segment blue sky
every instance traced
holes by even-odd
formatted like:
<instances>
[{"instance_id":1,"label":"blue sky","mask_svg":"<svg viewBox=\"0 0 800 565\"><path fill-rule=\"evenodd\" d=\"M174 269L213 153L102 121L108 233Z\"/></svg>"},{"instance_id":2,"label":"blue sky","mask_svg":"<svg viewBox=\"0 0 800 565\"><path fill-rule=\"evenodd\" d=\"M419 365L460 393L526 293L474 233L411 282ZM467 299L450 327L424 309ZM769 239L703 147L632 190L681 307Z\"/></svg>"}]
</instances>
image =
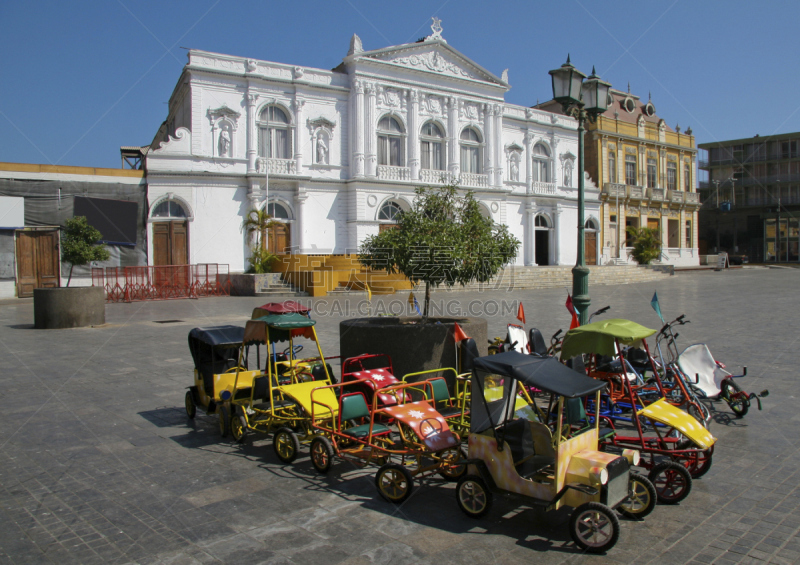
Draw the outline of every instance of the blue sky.
<instances>
[{"instance_id":1,"label":"blue sky","mask_svg":"<svg viewBox=\"0 0 800 565\"><path fill-rule=\"evenodd\" d=\"M593 67L614 86L646 98L650 92L658 113L671 126L692 127L699 142L800 131L800 77L795 59L800 2L770 2L665 0L660 2L567 0L560 2L447 0L390 2L344 0L279 2L211 0L111 1L3 2L0 6L0 161L105 167L120 167L119 146L149 144L167 113L166 103L186 61L185 47L319 68L334 68L346 54L352 33L358 33L366 50L409 42L429 34L432 15L442 18L443 36L449 44L497 75L508 67L511 86L506 101L529 106L552 97L548 71L563 63L569 51L575 65L588 74Z\"/></svg>"}]
</instances>

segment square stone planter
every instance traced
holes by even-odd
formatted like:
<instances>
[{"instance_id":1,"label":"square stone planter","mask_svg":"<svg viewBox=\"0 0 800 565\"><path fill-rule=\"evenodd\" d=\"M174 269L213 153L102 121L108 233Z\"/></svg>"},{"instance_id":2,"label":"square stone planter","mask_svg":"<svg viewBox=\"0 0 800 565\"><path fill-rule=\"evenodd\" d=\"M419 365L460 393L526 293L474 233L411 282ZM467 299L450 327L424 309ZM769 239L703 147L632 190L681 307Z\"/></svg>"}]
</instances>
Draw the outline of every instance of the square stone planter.
<instances>
[{"instance_id":1,"label":"square stone planter","mask_svg":"<svg viewBox=\"0 0 800 565\"><path fill-rule=\"evenodd\" d=\"M282 286L281 273L250 274L242 273L231 273L233 274L219 275L220 281L224 285L226 280L231 280L231 296L255 296L272 286Z\"/></svg>"},{"instance_id":2,"label":"square stone planter","mask_svg":"<svg viewBox=\"0 0 800 565\"><path fill-rule=\"evenodd\" d=\"M36 329L56 329L76 327L96 326L105 324L105 290L101 287L61 287L59 288L44 288L34 289L34 325Z\"/></svg>"}]
</instances>

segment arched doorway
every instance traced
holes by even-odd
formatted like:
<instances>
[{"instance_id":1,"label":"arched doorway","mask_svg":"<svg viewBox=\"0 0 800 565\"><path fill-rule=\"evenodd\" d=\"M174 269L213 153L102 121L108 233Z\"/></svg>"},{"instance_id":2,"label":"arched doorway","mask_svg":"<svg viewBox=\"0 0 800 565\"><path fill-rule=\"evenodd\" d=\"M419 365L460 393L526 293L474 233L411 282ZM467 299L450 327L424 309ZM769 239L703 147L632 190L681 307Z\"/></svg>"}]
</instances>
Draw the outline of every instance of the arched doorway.
<instances>
[{"instance_id":1,"label":"arched doorway","mask_svg":"<svg viewBox=\"0 0 800 565\"><path fill-rule=\"evenodd\" d=\"M169 199L161 202L154 207L151 212L153 252L152 264L156 266L167 265L184 265L189 263L189 246L187 212L185 208L176 200Z\"/></svg>"},{"instance_id":2,"label":"arched doorway","mask_svg":"<svg viewBox=\"0 0 800 565\"><path fill-rule=\"evenodd\" d=\"M550 234L551 228L549 220L544 214L539 214L535 217L534 226L535 237L534 246L534 250L535 254L534 261L537 265L542 266L550 265Z\"/></svg>"},{"instance_id":3,"label":"arched doorway","mask_svg":"<svg viewBox=\"0 0 800 565\"><path fill-rule=\"evenodd\" d=\"M396 225L397 217L403 209L399 202L392 200L387 200L381 207L378 212L377 218L380 223L379 228L379 233L389 229L393 229Z\"/></svg>"},{"instance_id":4,"label":"arched doorway","mask_svg":"<svg viewBox=\"0 0 800 565\"><path fill-rule=\"evenodd\" d=\"M597 240L598 226L594 219L590 219L586 220L584 227L584 235L585 261L586 265L597 265Z\"/></svg>"},{"instance_id":5,"label":"arched doorway","mask_svg":"<svg viewBox=\"0 0 800 565\"><path fill-rule=\"evenodd\" d=\"M277 222L268 230L267 247L269 252L275 254L291 253L291 228L289 212L286 207L280 203L270 202L267 208L267 213Z\"/></svg>"}]
</instances>

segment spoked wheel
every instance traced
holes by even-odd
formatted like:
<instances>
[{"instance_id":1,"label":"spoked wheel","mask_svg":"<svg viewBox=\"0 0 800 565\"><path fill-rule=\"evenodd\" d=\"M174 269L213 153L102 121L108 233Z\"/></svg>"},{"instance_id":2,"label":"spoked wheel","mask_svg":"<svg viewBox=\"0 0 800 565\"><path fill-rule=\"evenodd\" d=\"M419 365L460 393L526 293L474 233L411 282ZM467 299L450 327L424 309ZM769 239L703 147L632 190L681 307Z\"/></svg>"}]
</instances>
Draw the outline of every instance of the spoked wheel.
<instances>
[{"instance_id":1,"label":"spoked wheel","mask_svg":"<svg viewBox=\"0 0 800 565\"><path fill-rule=\"evenodd\" d=\"M699 422L703 427L707 428L710 417L710 413L707 407L702 403L698 401L697 404L690 403L687 408L687 413Z\"/></svg>"},{"instance_id":2,"label":"spoked wheel","mask_svg":"<svg viewBox=\"0 0 800 565\"><path fill-rule=\"evenodd\" d=\"M244 408L240 406L237 406L235 414L230 423L230 428L233 439L238 443L242 443L245 439L248 433L247 420L244 412Z\"/></svg>"},{"instance_id":3,"label":"spoked wheel","mask_svg":"<svg viewBox=\"0 0 800 565\"><path fill-rule=\"evenodd\" d=\"M299 440L296 434L290 429L286 427L282 427L276 431L273 437L273 448L278 458L284 463L288 464L293 462L297 457L299 450Z\"/></svg>"},{"instance_id":4,"label":"spoked wheel","mask_svg":"<svg viewBox=\"0 0 800 565\"><path fill-rule=\"evenodd\" d=\"M229 408L225 405L221 405L218 410L219 426L220 435L224 438L228 436L230 432L230 425L231 421Z\"/></svg>"},{"instance_id":5,"label":"spoked wheel","mask_svg":"<svg viewBox=\"0 0 800 565\"><path fill-rule=\"evenodd\" d=\"M655 507L657 500L656 488L650 480L645 477L638 474L631 473L629 481L629 499L617 507L620 513L627 517L637 519L643 518L651 513Z\"/></svg>"},{"instance_id":6,"label":"spoked wheel","mask_svg":"<svg viewBox=\"0 0 800 565\"><path fill-rule=\"evenodd\" d=\"M728 378L728 379L723 380L721 388L721 395L726 401L737 418L742 418L748 413L750 401L742 394L737 394L743 391L733 379Z\"/></svg>"},{"instance_id":7,"label":"spoked wheel","mask_svg":"<svg viewBox=\"0 0 800 565\"><path fill-rule=\"evenodd\" d=\"M712 446L705 450L698 450L689 457L675 457L675 460L687 469L693 479L699 478L706 474L710 469L712 464L712 459L714 447Z\"/></svg>"},{"instance_id":8,"label":"spoked wheel","mask_svg":"<svg viewBox=\"0 0 800 565\"><path fill-rule=\"evenodd\" d=\"M618 540L620 528L619 521L615 513L605 505L595 502L589 502L581 505L574 511L570 519L570 534L576 545L589 552L596 553L602 553L613 547Z\"/></svg>"},{"instance_id":9,"label":"spoked wheel","mask_svg":"<svg viewBox=\"0 0 800 565\"><path fill-rule=\"evenodd\" d=\"M399 504L405 501L411 494L413 487L413 478L410 472L404 467L400 465L391 463L381 466L376 475L375 482L377 488L382 497L389 502Z\"/></svg>"},{"instance_id":10,"label":"spoked wheel","mask_svg":"<svg viewBox=\"0 0 800 565\"><path fill-rule=\"evenodd\" d=\"M196 406L193 394L191 390L188 390L185 396L185 407L187 415L189 419L194 419L196 415Z\"/></svg>"},{"instance_id":11,"label":"spoked wheel","mask_svg":"<svg viewBox=\"0 0 800 565\"><path fill-rule=\"evenodd\" d=\"M466 475L459 480L456 489L457 502L462 511L468 516L474 518L479 518L488 512L491 508L493 497L491 492L488 488L483 480L477 475Z\"/></svg>"},{"instance_id":12,"label":"spoked wheel","mask_svg":"<svg viewBox=\"0 0 800 565\"><path fill-rule=\"evenodd\" d=\"M334 449L329 439L323 436L318 436L313 439L310 447L311 459L313 466L320 474L326 474L331 467L334 454Z\"/></svg>"},{"instance_id":13,"label":"spoked wheel","mask_svg":"<svg viewBox=\"0 0 800 565\"><path fill-rule=\"evenodd\" d=\"M652 468L648 476L649 480L655 485L658 502L664 504L675 504L683 500L689 495L692 485L692 479L688 470L683 466L674 462L669 461L658 464Z\"/></svg>"},{"instance_id":14,"label":"spoked wheel","mask_svg":"<svg viewBox=\"0 0 800 565\"><path fill-rule=\"evenodd\" d=\"M462 465L458 464L459 461L467 458L467 455L463 448L454 447L445 451L441 454L442 466L437 473L445 479L452 482L456 481L466 474L467 470L467 465Z\"/></svg>"}]
</instances>

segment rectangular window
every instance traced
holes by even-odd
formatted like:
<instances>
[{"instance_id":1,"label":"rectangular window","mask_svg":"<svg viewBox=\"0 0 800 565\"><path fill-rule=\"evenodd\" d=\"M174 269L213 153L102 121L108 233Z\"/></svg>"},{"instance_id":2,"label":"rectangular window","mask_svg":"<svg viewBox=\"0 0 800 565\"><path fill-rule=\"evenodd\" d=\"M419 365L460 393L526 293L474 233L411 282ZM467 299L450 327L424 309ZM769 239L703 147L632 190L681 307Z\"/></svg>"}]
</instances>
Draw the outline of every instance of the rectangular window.
<instances>
[{"instance_id":1,"label":"rectangular window","mask_svg":"<svg viewBox=\"0 0 800 565\"><path fill-rule=\"evenodd\" d=\"M627 185L636 186L637 184L637 178L636 167L637 169L636 156L634 155L626 155L625 161L626 183Z\"/></svg>"},{"instance_id":2,"label":"rectangular window","mask_svg":"<svg viewBox=\"0 0 800 565\"><path fill-rule=\"evenodd\" d=\"M677 189L677 164L673 161L669 161L667 164L667 188L673 191Z\"/></svg>"},{"instance_id":3,"label":"rectangular window","mask_svg":"<svg viewBox=\"0 0 800 565\"><path fill-rule=\"evenodd\" d=\"M473 147L461 146L461 168L463 173L474 173L478 174L481 173L480 166L479 155L480 151L478 147Z\"/></svg>"},{"instance_id":4,"label":"rectangular window","mask_svg":"<svg viewBox=\"0 0 800 565\"><path fill-rule=\"evenodd\" d=\"M684 191L691 192L691 167L689 163L685 163L684 170Z\"/></svg>"},{"instance_id":5,"label":"rectangular window","mask_svg":"<svg viewBox=\"0 0 800 565\"><path fill-rule=\"evenodd\" d=\"M692 241L692 230L691 221L687 220L685 223L685 248L693 248Z\"/></svg>"},{"instance_id":6,"label":"rectangular window","mask_svg":"<svg viewBox=\"0 0 800 565\"><path fill-rule=\"evenodd\" d=\"M381 165L402 166L403 160L402 143L403 139L399 137L378 136L378 163Z\"/></svg>"},{"instance_id":7,"label":"rectangular window","mask_svg":"<svg viewBox=\"0 0 800 565\"><path fill-rule=\"evenodd\" d=\"M610 151L608 157L609 179L609 183L617 183L616 157L615 152Z\"/></svg>"},{"instance_id":8,"label":"rectangular window","mask_svg":"<svg viewBox=\"0 0 800 565\"><path fill-rule=\"evenodd\" d=\"M647 186L650 188L656 188L657 166L655 158L647 158Z\"/></svg>"}]
</instances>

